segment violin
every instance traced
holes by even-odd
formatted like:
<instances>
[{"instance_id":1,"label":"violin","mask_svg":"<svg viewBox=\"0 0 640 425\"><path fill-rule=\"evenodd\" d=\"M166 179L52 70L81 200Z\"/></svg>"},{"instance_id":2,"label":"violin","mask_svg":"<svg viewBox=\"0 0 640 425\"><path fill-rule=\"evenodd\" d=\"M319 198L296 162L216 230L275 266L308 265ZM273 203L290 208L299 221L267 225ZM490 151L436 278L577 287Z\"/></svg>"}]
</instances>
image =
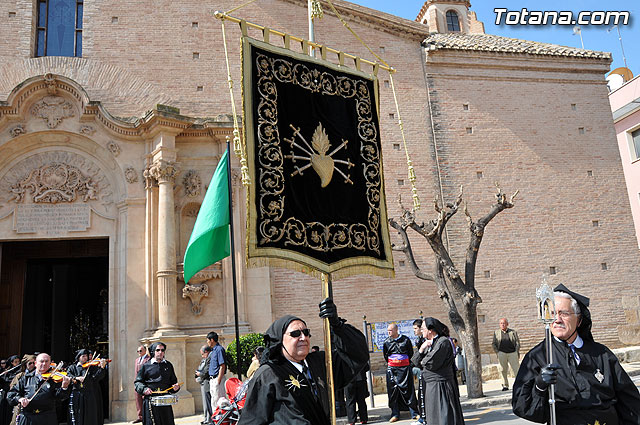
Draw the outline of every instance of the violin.
<instances>
[{"instance_id":1,"label":"violin","mask_svg":"<svg viewBox=\"0 0 640 425\"><path fill-rule=\"evenodd\" d=\"M67 372L63 371L58 371L54 370L54 371L42 374L43 378L48 380L49 379L56 383L60 382L67 376Z\"/></svg>"},{"instance_id":2,"label":"violin","mask_svg":"<svg viewBox=\"0 0 640 425\"><path fill-rule=\"evenodd\" d=\"M94 359L96 360L91 360L82 364L82 368L87 368L91 366L98 366L102 360L106 360L104 361L109 362L113 361L110 359Z\"/></svg>"}]
</instances>

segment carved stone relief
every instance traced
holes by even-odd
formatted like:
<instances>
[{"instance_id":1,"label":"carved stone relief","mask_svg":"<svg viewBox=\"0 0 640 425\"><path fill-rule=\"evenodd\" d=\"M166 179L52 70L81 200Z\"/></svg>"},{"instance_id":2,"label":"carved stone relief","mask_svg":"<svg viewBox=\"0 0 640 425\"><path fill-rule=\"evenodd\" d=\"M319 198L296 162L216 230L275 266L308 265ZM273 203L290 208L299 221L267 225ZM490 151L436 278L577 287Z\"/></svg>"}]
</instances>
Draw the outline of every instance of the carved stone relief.
<instances>
[{"instance_id":1,"label":"carved stone relief","mask_svg":"<svg viewBox=\"0 0 640 425\"><path fill-rule=\"evenodd\" d=\"M75 116L74 108L72 104L61 97L57 96L47 96L32 106L31 111L32 115L37 118L42 118L50 129L55 128L66 118Z\"/></svg>"},{"instance_id":2,"label":"carved stone relief","mask_svg":"<svg viewBox=\"0 0 640 425\"><path fill-rule=\"evenodd\" d=\"M148 167L145 171L145 177L151 177L159 182L173 182L178 172L178 164L173 161L169 161L161 159L156 161Z\"/></svg>"},{"instance_id":3,"label":"carved stone relief","mask_svg":"<svg viewBox=\"0 0 640 425\"><path fill-rule=\"evenodd\" d=\"M200 304L202 298L208 296L208 285L204 283L195 285L187 284L183 287L182 292L182 298L184 299L188 297L191 301L192 305L191 309L193 314L197 316L202 313L202 307Z\"/></svg>"},{"instance_id":4,"label":"carved stone relief","mask_svg":"<svg viewBox=\"0 0 640 425\"><path fill-rule=\"evenodd\" d=\"M89 125L84 125L80 127L80 133L87 135L93 135L96 131L94 127Z\"/></svg>"},{"instance_id":5,"label":"carved stone relief","mask_svg":"<svg viewBox=\"0 0 640 425\"><path fill-rule=\"evenodd\" d=\"M201 192L202 184L201 179L195 170L190 170L184 175L183 183L185 190L186 195L190 197L195 197L199 196Z\"/></svg>"},{"instance_id":6,"label":"carved stone relief","mask_svg":"<svg viewBox=\"0 0 640 425\"><path fill-rule=\"evenodd\" d=\"M107 145L107 149L116 157L120 154L121 150L120 146L115 142L114 141L110 141Z\"/></svg>"},{"instance_id":7,"label":"carved stone relief","mask_svg":"<svg viewBox=\"0 0 640 425\"><path fill-rule=\"evenodd\" d=\"M22 134L24 134L27 132L26 131L23 125L21 124L18 125L13 127L10 131L11 136L14 138Z\"/></svg>"},{"instance_id":8,"label":"carved stone relief","mask_svg":"<svg viewBox=\"0 0 640 425\"><path fill-rule=\"evenodd\" d=\"M106 209L113 204L113 193L105 176L97 165L87 158L71 152L59 151L49 151L33 155L17 163L3 175L0 181L0 205L15 204L51 204L80 202L87 203L94 201L99 202Z\"/></svg>"},{"instance_id":9,"label":"carved stone relief","mask_svg":"<svg viewBox=\"0 0 640 425\"><path fill-rule=\"evenodd\" d=\"M138 174L136 170L132 167L127 167L124 172L126 181L131 184L137 182L138 180Z\"/></svg>"},{"instance_id":10,"label":"carved stone relief","mask_svg":"<svg viewBox=\"0 0 640 425\"><path fill-rule=\"evenodd\" d=\"M200 204L190 204L184 208L183 214L184 216L192 218L196 218L198 214L200 208Z\"/></svg>"}]
</instances>

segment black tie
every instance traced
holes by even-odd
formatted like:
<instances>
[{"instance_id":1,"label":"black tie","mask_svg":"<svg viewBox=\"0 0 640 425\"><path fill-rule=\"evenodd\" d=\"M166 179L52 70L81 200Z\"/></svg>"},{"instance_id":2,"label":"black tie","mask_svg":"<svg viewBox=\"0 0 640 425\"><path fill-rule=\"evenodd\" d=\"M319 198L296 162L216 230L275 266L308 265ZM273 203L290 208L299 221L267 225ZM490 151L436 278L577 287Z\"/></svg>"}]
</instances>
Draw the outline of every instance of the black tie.
<instances>
[{"instance_id":1,"label":"black tie","mask_svg":"<svg viewBox=\"0 0 640 425\"><path fill-rule=\"evenodd\" d=\"M302 370L303 374L307 380L310 384L313 392L317 397L318 394L317 387L312 375L308 367L303 362L302 366Z\"/></svg>"}]
</instances>

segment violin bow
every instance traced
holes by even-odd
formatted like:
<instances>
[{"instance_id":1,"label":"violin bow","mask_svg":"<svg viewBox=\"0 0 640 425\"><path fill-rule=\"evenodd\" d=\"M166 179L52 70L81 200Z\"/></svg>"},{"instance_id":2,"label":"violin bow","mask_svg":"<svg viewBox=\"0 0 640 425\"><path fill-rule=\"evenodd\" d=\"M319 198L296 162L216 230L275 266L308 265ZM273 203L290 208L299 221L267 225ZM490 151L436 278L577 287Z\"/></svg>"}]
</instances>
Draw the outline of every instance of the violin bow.
<instances>
[{"instance_id":1,"label":"violin bow","mask_svg":"<svg viewBox=\"0 0 640 425\"><path fill-rule=\"evenodd\" d=\"M90 368L91 367L87 367L85 372L83 376L83 382L87 375ZM94 351L93 356L92 354L92 359L97 355L97 351Z\"/></svg>"},{"instance_id":2,"label":"violin bow","mask_svg":"<svg viewBox=\"0 0 640 425\"><path fill-rule=\"evenodd\" d=\"M44 378L44 382L28 400L30 403L33 399L37 394L43 387L44 385L49 379L52 376L62 368L63 362L61 361L56 367L53 372L52 371L50 375L48 378Z\"/></svg>"}]
</instances>

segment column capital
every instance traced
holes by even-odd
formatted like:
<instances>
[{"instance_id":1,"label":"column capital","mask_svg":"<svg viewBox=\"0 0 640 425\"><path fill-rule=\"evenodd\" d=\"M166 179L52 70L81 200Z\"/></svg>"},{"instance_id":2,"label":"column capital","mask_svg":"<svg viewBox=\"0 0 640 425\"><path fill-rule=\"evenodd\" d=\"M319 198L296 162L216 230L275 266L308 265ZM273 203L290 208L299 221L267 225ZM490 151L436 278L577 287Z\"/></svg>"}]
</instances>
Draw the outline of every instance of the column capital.
<instances>
[{"instance_id":1,"label":"column capital","mask_svg":"<svg viewBox=\"0 0 640 425\"><path fill-rule=\"evenodd\" d=\"M176 161L171 161L160 159L153 162L147 169L144 173L145 177L151 177L156 180L160 183L173 183L174 180L179 170L179 165Z\"/></svg>"}]
</instances>

